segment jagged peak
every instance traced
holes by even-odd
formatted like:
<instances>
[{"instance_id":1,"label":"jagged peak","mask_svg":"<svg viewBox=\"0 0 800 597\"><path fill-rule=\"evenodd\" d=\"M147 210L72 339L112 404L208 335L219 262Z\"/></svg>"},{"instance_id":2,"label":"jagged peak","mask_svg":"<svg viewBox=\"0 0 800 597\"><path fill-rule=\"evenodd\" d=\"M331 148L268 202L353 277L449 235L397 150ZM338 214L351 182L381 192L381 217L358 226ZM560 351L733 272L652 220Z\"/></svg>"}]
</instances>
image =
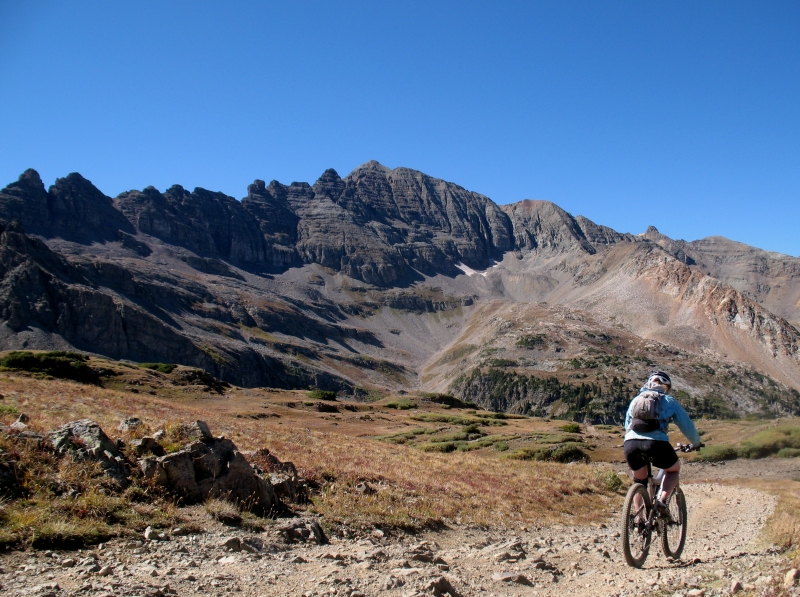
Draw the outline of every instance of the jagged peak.
<instances>
[{"instance_id":1,"label":"jagged peak","mask_svg":"<svg viewBox=\"0 0 800 597\"><path fill-rule=\"evenodd\" d=\"M253 183L247 187L248 191L248 196L253 195L261 195L265 194L266 190L266 184L264 180L259 179L255 179ZM275 181L271 181L274 183Z\"/></svg>"},{"instance_id":2,"label":"jagged peak","mask_svg":"<svg viewBox=\"0 0 800 597\"><path fill-rule=\"evenodd\" d=\"M76 192L89 193L94 196L103 197L109 200L112 200L108 197L89 180L77 172L72 172L65 177L56 179L55 183L50 188L50 192L60 193L63 192Z\"/></svg>"},{"instance_id":3,"label":"jagged peak","mask_svg":"<svg viewBox=\"0 0 800 597\"><path fill-rule=\"evenodd\" d=\"M353 169L346 178L352 177L360 173L371 172L380 172L386 174L391 173L392 169L385 166L381 164L375 160L371 160Z\"/></svg>"},{"instance_id":4,"label":"jagged peak","mask_svg":"<svg viewBox=\"0 0 800 597\"><path fill-rule=\"evenodd\" d=\"M315 184L324 183L334 183L338 182L342 180L337 171L332 168L328 168L319 178Z\"/></svg>"},{"instance_id":5,"label":"jagged peak","mask_svg":"<svg viewBox=\"0 0 800 597\"><path fill-rule=\"evenodd\" d=\"M45 188L40 176L36 170L29 168L22 173L15 182L11 183L0 192L7 193L16 189L25 189L34 190L38 192L45 192Z\"/></svg>"},{"instance_id":6,"label":"jagged peak","mask_svg":"<svg viewBox=\"0 0 800 597\"><path fill-rule=\"evenodd\" d=\"M500 206L502 210L507 213L511 212L527 216L539 212L550 211L571 219L573 217L568 212L556 204L547 200L524 199L518 202Z\"/></svg>"},{"instance_id":7,"label":"jagged peak","mask_svg":"<svg viewBox=\"0 0 800 597\"><path fill-rule=\"evenodd\" d=\"M25 182L35 184L33 185L44 187L42 180L39 174L36 170L32 168L28 168L18 177L18 182Z\"/></svg>"}]
</instances>

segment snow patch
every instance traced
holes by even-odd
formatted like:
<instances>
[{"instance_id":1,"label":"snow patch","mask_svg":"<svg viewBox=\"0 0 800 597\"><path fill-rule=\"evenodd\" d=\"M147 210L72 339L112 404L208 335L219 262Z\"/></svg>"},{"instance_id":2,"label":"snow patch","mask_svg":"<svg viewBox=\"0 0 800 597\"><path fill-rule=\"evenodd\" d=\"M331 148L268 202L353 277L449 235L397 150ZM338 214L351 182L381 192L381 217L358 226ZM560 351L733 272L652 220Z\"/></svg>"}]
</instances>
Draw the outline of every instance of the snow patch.
<instances>
[{"instance_id":1,"label":"snow patch","mask_svg":"<svg viewBox=\"0 0 800 597\"><path fill-rule=\"evenodd\" d=\"M469 276L477 275L486 276L489 271L499 266L500 264L495 262L487 269L483 271L478 271L471 268L459 262L454 266Z\"/></svg>"}]
</instances>

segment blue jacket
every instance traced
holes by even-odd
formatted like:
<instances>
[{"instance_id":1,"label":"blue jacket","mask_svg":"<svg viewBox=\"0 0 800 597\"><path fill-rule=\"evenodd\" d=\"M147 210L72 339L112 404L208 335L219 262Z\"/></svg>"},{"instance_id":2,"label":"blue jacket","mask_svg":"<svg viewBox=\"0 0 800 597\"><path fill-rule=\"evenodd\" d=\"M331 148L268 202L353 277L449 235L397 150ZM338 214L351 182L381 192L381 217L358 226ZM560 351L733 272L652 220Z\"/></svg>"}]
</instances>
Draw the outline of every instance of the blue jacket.
<instances>
[{"instance_id":1,"label":"blue jacket","mask_svg":"<svg viewBox=\"0 0 800 597\"><path fill-rule=\"evenodd\" d=\"M684 409L674 397L664 394L660 400L660 429L650 432L636 432L630 429L632 418L632 401L626 414L625 421L626 433L624 440L641 439L670 441L667 432L669 423L674 422L693 445L701 444L701 439L693 423Z\"/></svg>"}]
</instances>

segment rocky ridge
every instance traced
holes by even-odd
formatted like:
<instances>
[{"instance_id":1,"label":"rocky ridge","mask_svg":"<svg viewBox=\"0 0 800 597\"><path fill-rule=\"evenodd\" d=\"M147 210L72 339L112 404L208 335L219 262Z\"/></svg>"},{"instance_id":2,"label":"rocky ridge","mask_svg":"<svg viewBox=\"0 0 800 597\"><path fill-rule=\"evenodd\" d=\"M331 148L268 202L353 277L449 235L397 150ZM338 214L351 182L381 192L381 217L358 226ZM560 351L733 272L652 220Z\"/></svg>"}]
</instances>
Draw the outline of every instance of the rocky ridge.
<instances>
[{"instance_id":1,"label":"rocky ridge","mask_svg":"<svg viewBox=\"0 0 800 597\"><path fill-rule=\"evenodd\" d=\"M798 332L792 324L796 259L743 251L744 257L721 257L727 249L702 249L702 242L671 241L653 229L641 236L622 234L544 201L526 201L500 207L484 196L406 168L389 169L370 161L343 178L329 169L313 184L254 181L243 201L199 188L189 192L177 184L163 193L151 187L109 198L78 174L70 174L47 189L32 169L0 192L0 218L21 223L1 225L0 248L5 257L0 290L1 348L68 348L130 360L174 362L199 367L233 384L284 387L320 387L354 394L372 389L446 389L452 380L425 371L435 371L444 354L486 344L489 339L464 333L483 327L474 319L487 305L516 305L529 310L542 301L576 310L577 317L592 319L606 336L619 326L641 339L644 346L674 346L709 362L726 361L751 367L788 388L800 388ZM567 375L577 352L550 360L558 375ZM744 284L737 282L742 267L751 267L754 258L760 265ZM780 282L766 290L765 281L776 277Z\"/></svg>"}]
</instances>

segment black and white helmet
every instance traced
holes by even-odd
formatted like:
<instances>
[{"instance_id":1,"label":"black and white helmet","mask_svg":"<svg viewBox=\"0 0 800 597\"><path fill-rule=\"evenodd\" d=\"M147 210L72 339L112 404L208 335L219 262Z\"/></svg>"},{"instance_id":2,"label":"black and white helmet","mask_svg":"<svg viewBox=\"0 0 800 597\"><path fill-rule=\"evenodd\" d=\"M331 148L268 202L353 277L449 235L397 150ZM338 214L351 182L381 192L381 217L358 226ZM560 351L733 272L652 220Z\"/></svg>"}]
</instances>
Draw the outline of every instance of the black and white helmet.
<instances>
[{"instance_id":1,"label":"black and white helmet","mask_svg":"<svg viewBox=\"0 0 800 597\"><path fill-rule=\"evenodd\" d=\"M648 385L653 384L657 384L665 387L669 389L671 388L671 380L668 374L664 372L656 370L656 371L651 372L647 382Z\"/></svg>"}]
</instances>

